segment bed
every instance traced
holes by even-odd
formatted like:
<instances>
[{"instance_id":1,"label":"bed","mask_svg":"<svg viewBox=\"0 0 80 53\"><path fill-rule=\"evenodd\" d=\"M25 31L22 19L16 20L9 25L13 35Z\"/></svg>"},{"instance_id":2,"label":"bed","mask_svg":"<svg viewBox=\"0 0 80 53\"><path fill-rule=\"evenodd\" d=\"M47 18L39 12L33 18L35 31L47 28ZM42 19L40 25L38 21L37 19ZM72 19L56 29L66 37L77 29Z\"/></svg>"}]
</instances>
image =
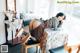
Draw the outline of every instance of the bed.
<instances>
[{"instance_id":1,"label":"bed","mask_svg":"<svg viewBox=\"0 0 80 53\"><path fill-rule=\"evenodd\" d=\"M64 45L67 41L67 34L62 32L64 31L63 30L59 30L55 31L52 29L48 28L44 30L48 33L47 42L46 47L47 45L47 50L57 48L63 46L64 46Z\"/></svg>"}]
</instances>

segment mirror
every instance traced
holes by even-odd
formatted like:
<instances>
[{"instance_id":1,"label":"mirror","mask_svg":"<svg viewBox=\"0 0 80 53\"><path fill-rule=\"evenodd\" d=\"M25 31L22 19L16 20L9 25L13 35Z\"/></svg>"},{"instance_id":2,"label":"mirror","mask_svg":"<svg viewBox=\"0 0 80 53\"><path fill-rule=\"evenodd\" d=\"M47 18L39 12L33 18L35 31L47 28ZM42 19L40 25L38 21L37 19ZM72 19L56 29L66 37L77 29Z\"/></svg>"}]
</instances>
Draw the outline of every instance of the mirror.
<instances>
[{"instance_id":1,"label":"mirror","mask_svg":"<svg viewBox=\"0 0 80 53\"><path fill-rule=\"evenodd\" d=\"M5 0L6 6L6 12L7 14L7 10L10 14L13 13L15 18L16 16L16 0Z\"/></svg>"},{"instance_id":2,"label":"mirror","mask_svg":"<svg viewBox=\"0 0 80 53\"><path fill-rule=\"evenodd\" d=\"M6 0L6 11L14 11L15 13L16 9L16 0Z\"/></svg>"}]
</instances>

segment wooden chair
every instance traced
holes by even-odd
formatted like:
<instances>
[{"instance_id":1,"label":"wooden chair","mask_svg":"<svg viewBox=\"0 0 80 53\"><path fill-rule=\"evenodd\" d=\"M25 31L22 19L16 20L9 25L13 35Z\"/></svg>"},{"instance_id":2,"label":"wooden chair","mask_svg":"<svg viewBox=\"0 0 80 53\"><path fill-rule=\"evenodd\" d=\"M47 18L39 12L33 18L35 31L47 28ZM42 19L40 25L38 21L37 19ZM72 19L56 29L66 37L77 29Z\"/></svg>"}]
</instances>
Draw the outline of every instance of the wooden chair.
<instances>
[{"instance_id":1,"label":"wooden chair","mask_svg":"<svg viewBox=\"0 0 80 53\"><path fill-rule=\"evenodd\" d=\"M29 44L24 44L28 42L28 41L31 37L30 32L27 36L29 37L27 39L23 41L22 47L21 51L22 49L22 53L23 53L23 47L25 49L25 53L28 53L28 48L35 47L36 47L36 53L39 51L39 52L41 51L37 49L40 49L40 43L38 42L39 43ZM31 30L32 28L36 28L37 24L34 24L34 26L33 26L34 20L32 20L29 25L29 29ZM46 33L45 32L45 34L46 34ZM44 51L44 50L43 49L43 51Z\"/></svg>"},{"instance_id":2,"label":"wooden chair","mask_svg":"<svg viewBox=\"0 0 80 53\"><path fill-rule=\"evenodd\" d=\"M31 37L31 35L29 34L25 35L27 36L22 37L22 44L21 53L28 53L28 48L36 47L36 53L39 51L37 51L40 47L40 43L30 44L31 45L27 44L26 44ZM24 49L25 51L26 52L23 51Z\"/></svg>"},{"instance_id":3,"label":"wooden chair","mask_svg":"<svg viewBox=\"0 0 80 53\"><path fill-rule=\"evenodd\" d=\"M67 46L67 44L64 45L65 50L69 51L68 52L68 53L72 53L73 50L76 49L78 50L75 52L78 53L80 52L80 44L79 44L72 46ZM77 49L77 48L78 48L79 49Z\"/></svg>"},{"instance_id":4,"label":"wooden chair","mask_svg":"<svg viewBox=\"0 0 80 53\"><path fill-rule=\"evenodd\" d=\"M21 53L28 53L28 48L35 47L36 47L36 53L39 52L40 53L40 47L40 43L39 43L28 45L24 43L28 42L28 40L32 37L30 36L32 35L28 34L22 38L22 44ZM46 53L45 50L41 50L43 51L41 53ZM45 34L46 35L47 35L46 31ZM22 51L25 50L25 52Z\"/></svg>"}]
</instances>

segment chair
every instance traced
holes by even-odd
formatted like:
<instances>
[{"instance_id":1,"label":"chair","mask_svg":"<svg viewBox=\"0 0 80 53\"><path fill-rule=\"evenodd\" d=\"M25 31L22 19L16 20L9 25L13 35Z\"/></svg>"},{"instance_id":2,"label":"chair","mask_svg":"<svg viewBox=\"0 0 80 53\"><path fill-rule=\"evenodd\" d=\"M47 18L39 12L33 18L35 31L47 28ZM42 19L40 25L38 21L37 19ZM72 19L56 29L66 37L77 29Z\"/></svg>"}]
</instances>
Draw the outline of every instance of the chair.
<instances>
[{"instance_id":1,"label":"chair","mask_svg":"<svg viewBox=\"0 0 80 53\"><path fill-rule=\"evenodd\" d=\"M25 49L25 53L28 53L28 48L35 47L36 47L36 53L38 52L38 49L40 49L40 42L38 42L30 44L26 44L29 40L31 37L30 33L29 33L28 37L24 42L23 40L22 49L22 53L23 53L23 47ZM32 20L29 25L29 29L32 30L32 29L37 27L38 26L36 22L36 25L34 20ZM33 25L34 23L34 27ZM40 50L39 51L40 53ZM43 49L43 51L44 51L44 50Z\"/></svg>"},{"instance_id":2,"label":"chair","mask_svg":"<svg viewBox=\"0 0 80 53\"><path fill-rule=\"evenodd\" d=\"M39 43L35 44L31 44L31 45L25 43L29 41L27 40L29 40L31 36L29 35L27 35L23 37L22 40L22 44L21 53L24 53L23 51L25 48L25 53L27 53L28 53L28 48L30 48L36 46L37 49L38 49L38 48L40 44ZM37 51L36 49L36 53L37 53Z\"/></svg>"},{"instance_id":3,"label":"chair","mask_svg":"<svg viewBox=\"0 0 80 53\"><path fill-rule=\"evenodd\" d=\"M69 51L67 52L69 53L73 53L71 52L75 49L77 49L76 53L79 53L80 51L80 44L72 46L67 46L67 44L64 45L65 50Z\"/></svg>"},{"instance_id":4,"label":"chair","mask_svg":"<svg viewBox=\"0 0 80 53\"><path fill-rule=\"evenodd\" d=\"M31 45L25 43L29 41L28 40L32 37L31 36L30 34L25 35L27 36L22 37L22 44L21 53L28 53L28 48L35 47L36 47L37 50L38 49L40 45L39 43L33 44L29 44ZM25 52L23 51L25 48ZM37 51L36 49L36 53L37 53Z\"/></svg>"}]
</instances>

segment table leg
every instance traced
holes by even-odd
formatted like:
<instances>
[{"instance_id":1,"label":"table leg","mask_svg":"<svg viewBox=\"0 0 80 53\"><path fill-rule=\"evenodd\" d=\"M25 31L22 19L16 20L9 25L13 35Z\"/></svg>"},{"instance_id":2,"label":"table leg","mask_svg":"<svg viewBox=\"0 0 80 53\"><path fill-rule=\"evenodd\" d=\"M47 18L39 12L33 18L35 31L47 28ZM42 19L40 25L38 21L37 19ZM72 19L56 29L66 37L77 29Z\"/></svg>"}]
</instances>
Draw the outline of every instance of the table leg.
<instances>
[{"instance_id":1,"label":"table leg","mask_svg":"<svg viewBox=\"0 0 80 53\"><path fill-rule=\"evenodd\" d=\"M38 46L36 46L36 53L38 53Z\"/></svg>"}]
</instances>

